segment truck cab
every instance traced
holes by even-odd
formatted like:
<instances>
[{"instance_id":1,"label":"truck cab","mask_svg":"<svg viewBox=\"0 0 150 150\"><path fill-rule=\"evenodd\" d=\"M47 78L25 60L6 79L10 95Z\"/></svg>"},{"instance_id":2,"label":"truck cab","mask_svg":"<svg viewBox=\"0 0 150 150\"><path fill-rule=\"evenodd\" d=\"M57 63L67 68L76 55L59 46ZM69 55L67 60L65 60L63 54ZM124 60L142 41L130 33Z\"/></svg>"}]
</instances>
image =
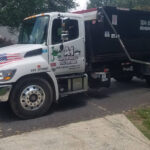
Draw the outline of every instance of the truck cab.
<instances>
[{"instance_id":1,"label":"truck cab","mask_svg":"<svg viewBox=\"0 0 150 150\"><path fill-rule=\"evenodd\" d=\"M85 36L84 21L82 16L69 13L51 13L49 14L42 14L42 16L36 16L30 17L25 19L23 23L22 28L19 39L19 43L22 44L39 44L46 45L49 53L48 55L49 57L47 61L52 68L55 74L55 75L59 75L75 73L80 73L85 71L85 52L84 48L85 44Z\"/></svg>"},{"instance_id":2,"label":"truck cab","mask_svg":"<svg viewBox=\"0 0 150 150\"><path fill-rule=\"evenodd\" d=\"M82 15L70 13L59 13L49 13L41 14L25 18L21 26L18 44L6 47L0 48L0 101L3 102L9 101L11 107L14 113L19 117L25 119L37 117L42 115L46 113L50 107L53 102L57 102L60 97L69 95L70 94L79 93L87 91L88 87L88 78L85 72L86 61L85 56L85 33L84 20Z\"/></svg>"}]
</instances>

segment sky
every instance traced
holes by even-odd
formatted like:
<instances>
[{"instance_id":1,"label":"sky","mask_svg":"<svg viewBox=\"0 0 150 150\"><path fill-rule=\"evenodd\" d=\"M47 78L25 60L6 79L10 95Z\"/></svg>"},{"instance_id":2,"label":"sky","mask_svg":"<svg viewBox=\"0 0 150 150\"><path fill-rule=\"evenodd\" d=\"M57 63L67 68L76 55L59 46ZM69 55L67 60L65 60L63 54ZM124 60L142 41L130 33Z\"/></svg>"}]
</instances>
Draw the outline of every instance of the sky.
<instances>
[{"instance_id":1,"label":"sky","mask_svg":"<svg viewBox=\"0 0 150 150\"><path fill-rule=\"evenodd\" d=\"M75 0L75 2L79 4L79 7L76 8L76 10L82 10L86 9L87 4L88 0Z\"/></svg>"}]
</instances>

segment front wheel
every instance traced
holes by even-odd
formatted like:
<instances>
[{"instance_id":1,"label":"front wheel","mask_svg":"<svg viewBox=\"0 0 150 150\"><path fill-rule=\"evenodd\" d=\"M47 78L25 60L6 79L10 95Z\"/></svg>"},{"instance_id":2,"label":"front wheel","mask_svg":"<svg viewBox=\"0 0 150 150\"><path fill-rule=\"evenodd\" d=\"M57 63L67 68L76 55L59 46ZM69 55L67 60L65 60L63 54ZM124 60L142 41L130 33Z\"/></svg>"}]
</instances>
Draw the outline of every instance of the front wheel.
<instances>
[{"instance_id":1,"label":"front wheel","mask_svg":"<svg viewBox=\"0 0 150 150\"><path fill-rule=\"evenodd\" d=\"M32 78L28 78L24 79L21 81L19 81L12 92L10 100L10 105L14 113L20 118L25 119L29 119L42 116L43 115L48 111L53 101L53 91L51 85L44 79L36 77Z\"/></svg>"}]
</instances>

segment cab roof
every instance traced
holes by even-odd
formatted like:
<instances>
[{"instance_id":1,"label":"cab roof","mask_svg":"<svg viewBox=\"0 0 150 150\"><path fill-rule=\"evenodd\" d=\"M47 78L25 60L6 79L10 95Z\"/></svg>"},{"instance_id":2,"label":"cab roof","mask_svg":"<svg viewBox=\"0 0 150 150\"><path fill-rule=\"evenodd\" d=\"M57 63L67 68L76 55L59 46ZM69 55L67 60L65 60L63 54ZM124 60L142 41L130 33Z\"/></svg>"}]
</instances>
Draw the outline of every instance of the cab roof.
<instances>
[{"instance_id":1,"label":"cab roof","mask_svg":"<svg viewBox=\"0 0 150 150\"><path fill-rule=\"evenodd\" d=\"M83 15L74 13L70 13L56 12L51 12L49 13L43 13L31 16L25 18L24 20L32 19L40 16L48 16L46 15L51 16L58 16L56 15L64 16L68 16L72 17L81 18L83 17Z\"/></svg>"}]
</instances>

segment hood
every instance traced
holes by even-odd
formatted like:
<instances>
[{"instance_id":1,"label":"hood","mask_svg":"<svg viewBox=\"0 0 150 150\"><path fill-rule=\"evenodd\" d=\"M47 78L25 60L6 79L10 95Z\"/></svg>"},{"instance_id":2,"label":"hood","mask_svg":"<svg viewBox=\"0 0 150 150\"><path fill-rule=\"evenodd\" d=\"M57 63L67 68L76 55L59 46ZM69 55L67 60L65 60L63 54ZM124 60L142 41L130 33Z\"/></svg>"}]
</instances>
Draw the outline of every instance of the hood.
<instances>
[{"instance_id":1,"label":"hood","mask_svg":"<svg viewBox=\"0 0 150 150\"><path fill-rule=\"evenodd\" d=\"M27 52L38 49L42 48L46 47L45 46L38 44L15 44L17 45L13 45L0 48L0 54L15 54L13 53L21 54L25 54Z\"/></svg>"},{"instance_id":2,"label":"hood","mask_svg":"<svg viewBox=\"0 0 150 150\"><path fill-rule=\"evenodd\" d=\"M17 61L22 60L26 57L30 57L36 55L40 53L41 55L41 49L44 50L45 50L46 46L45 45L35 44L17 44L15 45L9 46L0 48L0 68L6 66L6 65ZM42 52L43 54L43 51Z\"/></svg>"}]
</instances>

